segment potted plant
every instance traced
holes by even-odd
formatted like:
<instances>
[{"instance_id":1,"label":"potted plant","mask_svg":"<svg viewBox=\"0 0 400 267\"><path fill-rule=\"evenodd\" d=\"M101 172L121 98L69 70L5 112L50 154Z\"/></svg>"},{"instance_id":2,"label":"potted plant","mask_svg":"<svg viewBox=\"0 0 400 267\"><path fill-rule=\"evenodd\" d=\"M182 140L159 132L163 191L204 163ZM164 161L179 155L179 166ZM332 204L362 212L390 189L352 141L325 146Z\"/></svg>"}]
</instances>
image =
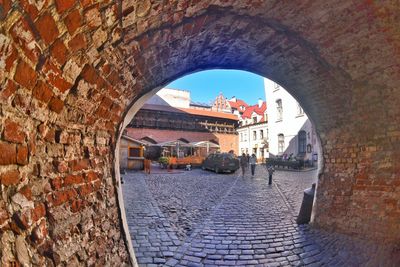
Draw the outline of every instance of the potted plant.
<instances>
[{"instance_id":1,"label":"potted plant","mask_svg":"<svg viewBox=\"0 0 400 267\"><path fill-rule=\"evenodd\" d=\"M167 168L167 167L169 163L169 158L167 157L160 157L158 161L160 165L160 167L164 169Z\"/></svg>"}]
</instances>

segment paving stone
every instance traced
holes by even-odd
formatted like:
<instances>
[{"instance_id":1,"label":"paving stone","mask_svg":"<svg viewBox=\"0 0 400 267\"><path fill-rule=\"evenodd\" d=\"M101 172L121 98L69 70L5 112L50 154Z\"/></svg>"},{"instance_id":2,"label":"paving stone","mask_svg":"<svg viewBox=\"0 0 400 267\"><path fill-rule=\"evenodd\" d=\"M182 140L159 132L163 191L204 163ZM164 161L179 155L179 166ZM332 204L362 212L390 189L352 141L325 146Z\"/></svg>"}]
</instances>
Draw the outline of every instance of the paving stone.
<instances>
[{"instance_id":1,"label":"paving stone","mask_svg":"<svg viewBox=\"0 0 400 267\"><path fill-rule=\"evenodd\" d=\"M306 225L298 226L295 222L295 215L304 190L314 180L312 173L283 172L277 171L274 178L275 186L268 186L263 178L266 174L261 169L254 179L242 179L233 174L216 174L199 170L195 170L181 174L154 174L146 176L140 173L127 173L123 187L126 212L133 245L140 266L150 266L154 264L169 266L290 266L299 266L309 264L317 266L324 264L328 266L361 266L371 257L369 251L374 251L375 247L343 235L323 232Z\"/></svg>"}]
</instances>

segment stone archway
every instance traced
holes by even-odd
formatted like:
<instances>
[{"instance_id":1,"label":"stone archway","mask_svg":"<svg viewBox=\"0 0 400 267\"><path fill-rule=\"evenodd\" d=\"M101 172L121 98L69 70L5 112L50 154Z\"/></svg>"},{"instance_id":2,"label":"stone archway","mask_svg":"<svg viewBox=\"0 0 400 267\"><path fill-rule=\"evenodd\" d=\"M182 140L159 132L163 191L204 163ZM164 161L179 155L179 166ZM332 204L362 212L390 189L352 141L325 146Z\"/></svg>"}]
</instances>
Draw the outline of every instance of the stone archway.
<instances>
[{"instance_id":1,"label":"stone archway","mask_svg":"<svg viewBox=\"0 0 400 267\"><path fill-rule=\"evenodd\" d=\"M35 1L22 1L2 1L0 12L0 104L0 152L1 198L0 202L1 260L5 265L16 261L41 265L47 262L128 262L129 258L117 198L118 184L113 168L115 145L127 111L137 100L178 77L196 71L213 68L232 68L250 71L275 80L297 98L316 125L321 139L324 155L324 169L320 178L316 209L315 225L329 230L344 232L385 242L395 242L400 237L399 186L399 67L398 8L389 3L381 4L336 1L328 4L324 1L280 3L261 1L175 1L153 3L149 0L141 1Z\"/></svg>"}]
</instances>

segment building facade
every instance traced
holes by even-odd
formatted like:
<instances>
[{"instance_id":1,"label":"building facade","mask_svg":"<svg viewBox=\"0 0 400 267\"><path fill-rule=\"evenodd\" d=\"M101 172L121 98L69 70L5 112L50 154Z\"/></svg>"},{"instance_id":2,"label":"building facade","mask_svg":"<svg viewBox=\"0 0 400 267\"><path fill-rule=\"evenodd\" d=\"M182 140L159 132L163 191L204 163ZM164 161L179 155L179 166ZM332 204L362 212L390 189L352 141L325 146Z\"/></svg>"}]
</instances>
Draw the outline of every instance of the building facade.
<instances>
[{"instance_id":1,"label":"building facade","mask_svg":"<svg viewBox=\"0 0 400 267\"><path fill-rule=\"evenodd\" d=\"M229 113L213 111L210 106L197 103L192 103L190 97L190 92L186 91L164 88L146 102L144 106L139 111L126 129L126 135L137 140L155 144L167 142L175 140L181 140L188 143L204 141L212 142L220 146L220 152L228 152L232 150L238 154L238 136L236 130L238 123L238 119L236 115Z\"/></svg>"},{"instance_id":2,"label":"building facade","mask_svg":"<svg viewBox=\"0 0 400 267\"><path fill-rule=\"evenodd\" d=\"M264 158L268 157L268 128L267 109L267 105L265 101L259 100L256 105L250 106L245 107L244 111L239 117L239 126L237 129L239 140L239 153L242 154L244 153L249 154L255 154L259 162L263 162Z\"/></svg>"},{"instance_id":3,"label":"building facade","mask_svg":"<svg viewBox=\"0 0 400 267\"><path fill-rule=\"evenodd\" d=\"M269 128L268 138L269 148L269 157L280 156L285 158L294 157L309 160L314 163L318 160L319 144L314 127L298 102L283 88L276 83L268 79L264 79L265 91L268 107L267 111Z\"/></svg>"}]
</instances>

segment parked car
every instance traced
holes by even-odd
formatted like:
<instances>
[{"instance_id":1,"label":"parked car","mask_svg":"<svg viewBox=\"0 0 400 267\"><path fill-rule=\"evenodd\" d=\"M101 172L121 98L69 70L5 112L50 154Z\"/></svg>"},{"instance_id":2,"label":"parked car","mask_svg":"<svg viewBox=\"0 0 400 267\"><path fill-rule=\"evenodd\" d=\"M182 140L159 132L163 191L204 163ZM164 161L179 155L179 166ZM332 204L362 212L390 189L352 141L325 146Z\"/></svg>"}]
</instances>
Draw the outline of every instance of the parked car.
<instances>
[{"instance_id":1,"label":"parked car","mask_svg":"<svg viewBox=\"0 0 400 267\"><path fill-rule=\"evenodd\" d=\"M215 154L210 154L204 161L202 167L203 171L204 170L206 169L215 171L217 173L229 171L227 172L235 172L240 167L238 158L233 154L229 153L213 153Z\"/></svg>"}]
</instances>

